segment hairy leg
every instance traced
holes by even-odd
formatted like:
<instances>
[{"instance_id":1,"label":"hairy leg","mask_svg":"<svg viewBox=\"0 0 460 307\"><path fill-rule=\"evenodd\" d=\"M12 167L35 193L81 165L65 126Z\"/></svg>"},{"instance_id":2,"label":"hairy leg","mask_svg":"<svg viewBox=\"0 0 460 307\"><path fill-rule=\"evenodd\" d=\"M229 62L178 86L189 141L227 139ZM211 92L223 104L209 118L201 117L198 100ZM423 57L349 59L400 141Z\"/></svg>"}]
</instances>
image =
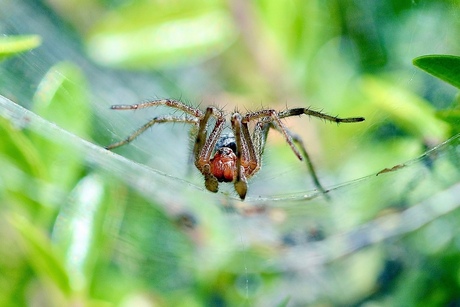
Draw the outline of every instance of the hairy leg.
<instances>
[{"instance_id":1,"label":"hairy leg","mask_svg":"<svg viewBox=\"0 0 460 307\"><path fill-rule=\"evenodd\" d=\"M221 111L213 107L208 107L204 115L200 120L194 147L195 163L196 167L198 168L205 178L205 185L208 190L212 192L218 192L218 179L211 173L210 160L216 144L221 134L224 127L225 119ZM216 123L208 138L206 128L211 115L216 118Z\"/></svg>"},{"instance_id":2,"label":"hairy leg","mask_svg":"<svg viewBox=\"0 0 460 307\"><path fill-rule=\"evenodd\" d=\"M324 119L332 122L341 123L351 123L360 122L366 120L362 117L342 118L340 118L335 116L331 116L324 113L312 110L308 108L292 108L294 109L289 109L279 112L278 113L279 118L284 118L292 116L296 116L304 114Z\"/></svg>"},{"instance_id":3,"label":"hairy leg","mask_svg":"<svg viewBox=\"0 0 460 307\"><path fill-rule=\"evenodd\" d=\"M245 174L244 168L242 165L242 159L243 155L247 155L247 148L245 149L243 148L247 145L243 139L242 126L242 116L238 113L233 113L231 120L232 128L234 132L236 143L237 152L235 153L237 157L236 164L236 170L237 174L236 178L234 182L234 187L237 192L243 201L247 192L247 180ZM245 154L242 149L246 150Z\"/></svg>"},{"instance_id":4,"label":"hairy leg","mask_svg":"<svg viewBox=\"0 0 460 307\"><path fill-rule=\"evenodd\" d=\"M190 116L176 117L167 115L163 116L156 117L152 119L148 122L142 126L124 140L111 144L105 147L105 149L109 150L128 144L149 128L158 123L176 122L180 122L194 124L198 124L198 119Z\"/></svg>"},{"instance_id":5,"label":"hairy leg","mask_svg":"<svg viewBox=\"0 0 460 307\"><path fill-rule=\"evenodd\" d=\"M134 110L162 105L180 110L192 116L199 118L203 116L203 112L199 109L189 106L177 100L171 99L157 99L159 100L154 100L143 103L138 104L126 105L115 105L111 106L111 109L116 110Z\"/></svg>"}]
</instances>

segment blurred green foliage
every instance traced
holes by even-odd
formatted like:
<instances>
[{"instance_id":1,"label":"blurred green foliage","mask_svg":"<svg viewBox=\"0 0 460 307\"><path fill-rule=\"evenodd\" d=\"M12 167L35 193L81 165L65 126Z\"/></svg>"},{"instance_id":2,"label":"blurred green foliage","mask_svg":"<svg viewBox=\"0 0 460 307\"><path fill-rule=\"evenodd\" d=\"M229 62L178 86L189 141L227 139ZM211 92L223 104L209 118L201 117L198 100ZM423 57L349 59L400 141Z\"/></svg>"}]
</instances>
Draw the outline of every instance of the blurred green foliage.
<instances>
[{"instance_id":1,"label":"blurred green foliage","mask_svg":"<svg viewBox=\"0 0 460 307\"><path fill-rule=\"evenodd\" d=\"M41 41L40 37L36 35L16 35L14 36L5 36L0 38L0 60L4 59L5 57L9 56L25 51L35 48L40 45Z\"/></svg>"},{"instance_id":2,"label":"blurred green foliage","mask_svg":"<svg viewBox=\"0 0 460 307\"><path fill-rule=\"evenodd\" d=\"M430 45L434 40L441 51L458 51L458 4L454 1L270 1L175 0L171 1L50 0L24 3L35 11L28 19L38 23L48 20L86 55L84 61L58 53L60 41L41 33L45 45L28 54L23 52L41 45L38 35L10 36L0 39L1 72L7 77L0 80L0 93L28 106L33 112L82 139L108 144L108 127L117 125L106 112L100 96L94 94L104 83L88 73L88 65L114 74L126 71L158 77L156 82L169 90L168 94L202 99L204 103L222 103L229 112L233 108L259 109L261 104L275 108L312 106L346 116L366 116L365 124L312 126L311 132L300 129L301 136L307 139L314 157L336 185L415 158L432 146L460 132L460 111L454 90L409 66L415 56L414 65L459 88L459 56L420 56L434 53ZM191 215L178 209L183 205L172 195L171 200L149 199L128 185L129 177L122 181L96 167L88 152L81 150L69 136L67 142L28 127L27 118L12 120L0 118L0 219L0 306L41 305L133 305L142 303L153 306L316 305L440 306L459 304L458 209L404 237L400 236L323 266L284 274L270 266L275 256L297 244L299 231L306 248L334 234L356 230L363 224L396 211L404 225L404 210L458 182L457 141L448 144L449 149L430 152L410 164L423 166L412 175L403 164L396 181L386 180L383 173L364 181L355 195L351 186L337 203L326 205L319 200L285 205L260 214L284 232L283 243L242 243L246 233L239 229L240 246L232 242L222 220L236 228L247 222L258 226L259 218L250 219L255 206L235 214L242 219L233 222L234 212L223 212L228 200L210 203L207 199L186 199L201 205ZM287 145L274 138L266 164L278 164L279 185L294 185L289 168L298 168ZM29 21L4 19L1 29L9 34L27 34L19 25ZM110 84L111 99L125 98ZM254 185L265 180L262 174L253 180ZM294 279L305 276L308 287ZM356 237L345 244L360 244ZM28 98L25 86L35 94ZM169 84L178 82L179 91ZM35 29L31 21L29 34Z\"/></svg>"},{"instance_id":3,"label":"blurred green foliage","mask_svg":"<svg viewBox=\"0 0 460 307\"><path fill-rule=\"evenodd\" d=\"M426 55L424 56L418 57L413 60L414 65L422 69L436 77L460 89L460 56L444 55ZM452 104L449 109L439 110L436 113L437 117L448 123L452 131L452 135L460 133L460 129L459 125L460 121L460 106L459 102L460 95L457 95L457 99Z\"/></svg>"}]
</instances>

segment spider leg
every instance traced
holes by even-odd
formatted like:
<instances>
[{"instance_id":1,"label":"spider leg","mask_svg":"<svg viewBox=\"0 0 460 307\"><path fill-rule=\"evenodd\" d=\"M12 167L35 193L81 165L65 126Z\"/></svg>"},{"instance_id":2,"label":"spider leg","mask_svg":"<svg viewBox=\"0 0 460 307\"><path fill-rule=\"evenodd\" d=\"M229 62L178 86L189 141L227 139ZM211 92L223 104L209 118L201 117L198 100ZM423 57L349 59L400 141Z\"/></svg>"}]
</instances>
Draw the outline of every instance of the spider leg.
<instances>
[{"instance_id":1,"label":"spider leg","mask_svg":"<svg viewBox=\"0 0 460 307\"><path fill-rule=\"evenodd\" d=\"M264 121L260 121L256 123L253 133L253 138L252 136L254 146L254 150L256 155L258 157L259 163L260 161L265 147L267 136L268 136L268 132L270 128L274 128L275 130L275 127L269 123L267 123Z\"/></svg>"},{"instance_id":2,"label":"spider leg","mask_svg":"<svg viewBox=\"0 0 460 307\"><path fill-rule=\"evenodd\" d=\"M244 136L245 132L242 134L242 130L248 129L246 124L245 126L246 128L242 128L242 116L238 113L235 112L232 116L231 120L232 128L234 132L236 144L236 153L237 158L236 163L236 170L237 174L236 178L234 182L234 187L236 191L239 195L243 201L245 197L247 192L247 179L245 175L245 170L242 164L242 158L248 159L248 150L246 140L242 135ZM249 135L249 132L246 134Z\"/></svg>"},{"instance_id":3,"label":"spider leg","mask_svg":"<svg viewBox=\"0 0 460 307\"><path fill-rule=\"evenodd\" d=\"M246 147L243 147L243 158L245 170L245 174L248 179L250 177L260 169L261 165L261 153L259 154L260 147L254 142L249 131L248 124L246 123L242 123L242 127L243 139L242 137L243 142L241 143Z\"/></svg>"},{"instance_id":4,"label":"spider leg","mask_svg":"<svg viewBox=\"0 0 460 307\"><path fill-rule=\"evenodd\" d=\"M317 117L325 120L334 122L339 123L350 123L361 122L365 120L365 117L360 117L342 118L328 115L324 113L312 110L308 108L295 108L291 109L288 109L284 111L278 112L279 119L293 116L305 114L311 116ZM310 158L306 150L302 140L299 136L289 131L288 129L284 128L285 132L289 134L291 138L300 148L305 159L313 180L316 187L321 192L329 198L326 193L327 191L321 185L317 176Z\"/></svg>"},{"instance_id":5,"label":"spider leg","mask_svg":"<svg viewBox=\"0 0 460 307\"><path fill-rule=\"evenodd\" d=\"M310 173L314 184L319 191L328 199L330 198L326 193L328 192L322 186L316 173L315 169L308 153L305 148L303 141L300 136L294 133L288 129L286 129L286 133L288 133L292 139L295 144L299 147L303 156L305 160ZM262 155L265 144L266 139L268 135L269 129L272 128L278 130L272 123L268 123L258 122L254 131L254 139L257 139L259 142L259 154Z\"/></svg>"},{"instance_id":6,"label":"spider leg","mask_svg":"<svg viewBox=\"0 0 460 307\"><path fill-rule=\"evenodd\" d=\"M128 144L149 128L158 123L173 122L180 122L194 124L198 124L198 119L187 115L182 117L176 117L167 115L163 116L156 117L152 119L148 122L142 126L124 140L111 144L105 147L105 149L109 150Z\"/></svg>"},{"instance_id":7,"label":"spider leg","mask_svg":"<svg viewBox=\"0 0 460 307\"><path fill-rule=\"evenodd\" d=\"M342 118L340 118L335 116L331 116L324 113L312 110L308 108L292 108L294 109L289 109L279 112L278 113L278 117L281 118L305 114L311 116L317 117L326 120L338 123L351 123L360 122L366 120L362 117Z\"/></svg>"},{"instance_id":8,"label":"spider leg","mask_svg":"<svg viewBox=\"0 0 460 307\"><path fill-rule=\"evenodd\" d=\"M223 113L215 107L208 107L205 113L200 120L194 146L194 154L196 157L200 156L205 159L209 160L220 135L224 127L225 119ZM216 117L216 124L208 139L207 137L207 125L211 116Z\"/></svg>"},{"instance_id":9,"label":"spider leg","mask_svg":"<svg viewBox=\"0 0 460 307\"><path fill-rule=\"evenodd\" d=\"M287 128L285 127L276 111L272 109L266 109L268 110L263 110L255 112L250 112L245 115L242 120L243 124L253 120L262 119L262 120L258 122L266 123L270 123L276 127L278 131L282 133L286 141L300 161L302 157L298 150L293 143L291 135L287 132ZM286 117L288 116L283 116Z\"/></svg>"},{"instance_id":10,"label":"spider leg","mask_svg":"<svg viewBox=\"0 0 460 307\"><path fill-rule=\"evenodd\" d=\"M291 136L294 142L297 144L301 151L305 159L308 168L314 183L314 184L319 191L328 199L330 198L328 194L326 194L328 191L324 189L320 182L308 153L305 148L303 141L300 136L288 130L287 131Z\"/></svg>"},{"instance_id":11,"label":"spider leg","mask_svg":"<svg viewBox=\"0 0 460 307\"><path fill-rule=\"evenodd\" d=\"M110 109L119 110L133 110L151 107L162 105L180 110L192 116L199 118L203 116L203 112L196 108L191 107L177 100L171 99L157 99L159 100L154 100L143 103L138 104L126 105L112 105Z\"/></svg>"},{"instance_id":12,"label":"spider leg","mask_svg":"<svg viewBox=\"0 0 460 307\"><path fill-rule=\"evenodd\" d=\"M210 161L212 153L224 127L225 119L221 111L214 107L208 107L204 115L200 121L194 147L195 163L196 166L201 172L205 178L205 185L208 190L212 192L218 192L218 179L211 173ZM207 139L206 126L211 116L216 117L216 123L208 138Z\"/></svg>"}]
</instances>

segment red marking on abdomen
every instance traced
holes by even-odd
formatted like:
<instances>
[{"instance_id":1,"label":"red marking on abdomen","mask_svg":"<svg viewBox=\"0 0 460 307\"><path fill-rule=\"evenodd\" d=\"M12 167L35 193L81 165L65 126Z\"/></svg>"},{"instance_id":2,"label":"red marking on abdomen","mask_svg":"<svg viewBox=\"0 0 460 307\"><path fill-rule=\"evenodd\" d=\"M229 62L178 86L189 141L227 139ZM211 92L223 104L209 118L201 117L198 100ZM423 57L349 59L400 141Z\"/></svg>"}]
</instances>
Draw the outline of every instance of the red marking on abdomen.
<instances>
[{"instance_id":1,"label":"red marking on abdomen","mask_svg":"<svg viewBox=\"0 0 460 307\"><path fill-rule=\"evenodd\" d=\"M235 154L230 148L226 147L222 147L216 152L214 156L211 160L211 173L216 177L219 182L233 182L236 172L236 160L237 158Z\"/></svg>"}]
</instances>

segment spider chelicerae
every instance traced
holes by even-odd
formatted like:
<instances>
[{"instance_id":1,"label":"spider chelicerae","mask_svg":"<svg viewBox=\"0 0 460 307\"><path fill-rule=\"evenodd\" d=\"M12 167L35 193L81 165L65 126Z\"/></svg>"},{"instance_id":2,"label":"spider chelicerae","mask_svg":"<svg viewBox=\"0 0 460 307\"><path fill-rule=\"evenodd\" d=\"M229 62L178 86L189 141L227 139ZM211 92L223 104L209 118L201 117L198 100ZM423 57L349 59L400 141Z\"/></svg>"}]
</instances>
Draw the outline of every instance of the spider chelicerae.
<instances>
[{"instance_id":1,"label":"spider chelicerae","mask_svg":"<svg viewBox=\"0 0 460 307\"><path fill-rule=\"evenodd\" d=\"M206 108L205 112L174 99L159 99L143 103L130 105L113 105L110 109L119 110L133 110L159 106L166 106L183 112L181 116L173 115L157 116L149 121L125 139L107 146L106 149L110 150L128 144L149 128L156 124L171 122L179 122L191 124L197 127L193 151L196 167L203 174L205 181L205 187L212 192L217 192L219 182L233 182L235 190L243 201L247 193L248 185L247 180L255 174L261 167L261 159L269 130L273 128L281 133L299 160L305 159L315 185L319 191L325 194L327 192L320 183L308 154L300 137L288 130L280 119L304 114L320 118L329 121L339 123L352 123L364 121L364 117L340 118L306 108L293 108L278 112L272 109L264 109L244 114L234 111L230 117L232 133L223 133L226 121L226 117L222 110L211 106ZM208 126L212 116L215 120L214 128L208 133ZM254 127L251 135L249 125L252 121Z\"/></svg>"}]
</instances>

